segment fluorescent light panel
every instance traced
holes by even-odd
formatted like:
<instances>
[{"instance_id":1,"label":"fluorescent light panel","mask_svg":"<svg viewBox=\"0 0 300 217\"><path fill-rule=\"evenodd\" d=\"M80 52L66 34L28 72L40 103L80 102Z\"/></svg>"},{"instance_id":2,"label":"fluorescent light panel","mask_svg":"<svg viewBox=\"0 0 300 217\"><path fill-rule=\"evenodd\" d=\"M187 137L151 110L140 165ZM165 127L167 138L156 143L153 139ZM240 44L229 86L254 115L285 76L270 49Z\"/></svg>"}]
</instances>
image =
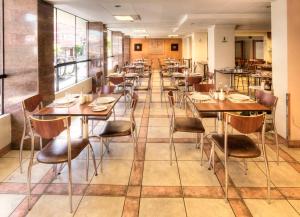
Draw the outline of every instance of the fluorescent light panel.
<instances>
[{"instance_id":1,"label":"fluorescent light panel","mask_svg":"<svg viewBox=\"0 0 300 217\"><path fill-rule=\"evenodd\" d=\"M136 29L135 28L134 33L146 33L146 30L144 29Z\"/></svg>"},{"instance_id":2,"label":"fluorescent light panel","mask_svg":"<svg viewBox=\"0 0 300 217\"><path fill-rule=\"evenodd\" d=\"M128 15L114 15L115 19L121 21L134 21L134 18L132 16Z\"/></svg>"},{"instance_id":3,"label":"fluorescent light panel","mask_svg":"<svg viewBox=\"0 0 300 217\"><path fill-rule=\"evenodd\" d=\"M170 35L167 36L171 38L174 37L178 37L178 35L176 34L172 34Z\"/></svg>"}]
</instances>

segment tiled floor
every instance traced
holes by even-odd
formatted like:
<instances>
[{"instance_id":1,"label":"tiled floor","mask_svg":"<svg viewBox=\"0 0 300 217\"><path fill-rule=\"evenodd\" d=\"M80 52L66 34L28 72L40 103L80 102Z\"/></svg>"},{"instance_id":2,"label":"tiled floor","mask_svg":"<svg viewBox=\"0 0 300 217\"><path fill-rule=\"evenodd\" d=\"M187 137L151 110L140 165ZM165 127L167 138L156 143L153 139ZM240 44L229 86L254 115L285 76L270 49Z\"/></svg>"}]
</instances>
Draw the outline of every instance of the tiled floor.
<instances>
[{"instance_id":1,"label":"tiled floor","mask_svg":"<svg viewBox=\"0 0 300 217\"><path fill-rule=\"evenodd\" d=\"M135 114L138 127L138 144L136 152L136 160L133 162L133 146L130 138L114 139L110 145L110 152L105 154L103 165L103 173L100 172L100 146L97 140L92 140L97 160L98 176L95 176L91 160L88 181L85 177L85 162L86 156L83 152L73 163L73 196L74 214L69 213L67 183L68 168L64 168L59 176L54 177L51 166L38 164L34 166L32 179L33 207L31 211L27 212L26 187L26 170L28 163L29 151L24 151L24 173L20 175L18 161L18 151L11 151L0 159L0 216L56 216L60 217L69 216L85 216L118 217L141 216L158 217L162 216L179 217L183 216L208 217L246 216L263 217L287 217L300 216L300 149L288 149L282 143L280 151L280 165L276 163L275 147L272 140L267 140L268 145L267 150L270 162L272 185L272 199L270 204L265 200L266 192L266 178L262 158L249 160L247 176L241 161L232 159L229 164L230 185L228 202L224 200L224 169L221 152L217 150L216 175L208 169L208 155L210 148L210 142L205 139L205 151L202 167L200 163L201 158L200 150L195 148L195 135L186 133L178 133L174 136L175 140L175 150L173 150L173 162L170 166L169 139L169 117L170 111L164 97L163 103L160 102L159 85L159 77L156 72L153 77L153 99L151 103L146 93L139 93L139 103ZM121 101L116 108L117 119L129 119L129 111L124 115L124 105ZM207 131L214 130L214 121L205 119L204 124ZM96 135L101 129L103 123L96 123L93 131ZM78 132L78 121L75 120L71 127L74 132ZM177 115L186 115L185 110L176 108Z\"/></svg>"}]
</instances>

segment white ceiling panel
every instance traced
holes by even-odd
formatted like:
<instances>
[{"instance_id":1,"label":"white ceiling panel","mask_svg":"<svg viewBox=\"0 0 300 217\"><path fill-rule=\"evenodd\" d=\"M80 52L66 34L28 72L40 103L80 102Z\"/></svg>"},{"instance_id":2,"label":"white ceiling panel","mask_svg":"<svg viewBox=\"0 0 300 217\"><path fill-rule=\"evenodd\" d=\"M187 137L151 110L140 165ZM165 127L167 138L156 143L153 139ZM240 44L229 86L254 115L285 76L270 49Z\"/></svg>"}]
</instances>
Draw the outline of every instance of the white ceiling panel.
<instances>
[{"instance_id":1,"label":"white ceiling panel","mask_svg":"<svg viewBox=\"0 0 300 217\"><path fill-rule=\"evenodd\" d=\"M244 29L270 29L271 21L270 0L47 0L52 3L57 7L75 14L91 21L101 21L107 24L109 28L120 31L133 36L135 35L134 30L142 28L146 30L150 37L165 37L169 34L172 34L174 29L176 34L184 35L196 31L201 31L206 30L208 26L215 24L230 24L235 25L239 28ZM130 22L118 21L112 15L135 15L137 14L141 16L141 21ZM118 9L114 5L122 5Z\"/></svg>"}]
</instances>

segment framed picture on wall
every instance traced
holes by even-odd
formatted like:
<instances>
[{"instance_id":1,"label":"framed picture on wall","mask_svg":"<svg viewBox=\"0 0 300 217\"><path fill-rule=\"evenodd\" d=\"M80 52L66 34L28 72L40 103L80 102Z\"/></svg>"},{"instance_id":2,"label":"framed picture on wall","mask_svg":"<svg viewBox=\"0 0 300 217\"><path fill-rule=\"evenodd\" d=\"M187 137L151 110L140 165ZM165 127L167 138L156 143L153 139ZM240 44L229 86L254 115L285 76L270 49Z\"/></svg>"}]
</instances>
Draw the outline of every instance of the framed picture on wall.
<instances>
[{"instance_id":1,"label":"framed picture on wall","mask_svg":"<svg viewBox=\"0 0 300 217\"><path fill-rule=\"evenodd\" d=\"M179 46L178 43L172 43L171 46L171 51L178 51L179 50Z\"/></svg>"},{"instance_id":2,"label":"framed picture on wall","mask_svg":"<svg viewBox=\"0 0 300 217\"><path fill-rule=\"evenodd\" d=\"M134 51L142 51L142 44L140 43L135 43L134 46Z\"/></svg>"}]
</instances>

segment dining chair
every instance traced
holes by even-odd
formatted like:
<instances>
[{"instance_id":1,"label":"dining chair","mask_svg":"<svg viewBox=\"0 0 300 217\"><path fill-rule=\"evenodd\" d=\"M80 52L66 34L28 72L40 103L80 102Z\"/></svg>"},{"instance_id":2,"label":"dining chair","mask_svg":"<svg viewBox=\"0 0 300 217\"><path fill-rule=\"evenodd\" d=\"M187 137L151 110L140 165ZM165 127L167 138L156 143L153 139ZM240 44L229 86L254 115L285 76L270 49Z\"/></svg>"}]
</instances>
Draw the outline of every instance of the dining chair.
<instances>
[{"instance_id":1,"label":"dining chair","mask_svg":"<svg viewBox=\"0 0 300 217\"><path fill-rule=\"evenodd\" d=\"M126 87L126 81L124 76L113 76L108 78L109 82L109 84L113 84L115 87L114 93L121 93L124 97L125 108L125 112L126 114L127 106L127 96L131 94L128 93L132 93L132 86L128 86L130 87L130 89L129 91Z\"/></svg>"},{"instance_id":2,"label":"dining chair","mask_svg":"<svg viewBox=\"0 0 300 217\"><path fill-rule=\"evenodd\" d=\"M215 173L215 147L216 145L225 156L224 165L225 163L225 199L228 200L228 157L244 159L244 164L247 172L247 166L246 159L250 159L257 158L263 155L265 167L267 180L267 197L268 203L270 200L270 174L268 160L266 152L265 141L265 114L263 114L252 116L243 116L229 113L225 113L225 134L215 134L211 136L212 145L210 159L210 163L212 159L213 168ZM259 131L261 143L261 150L259 147L248 135L253 133L257 133ZM233 129L237 130L240 134L228 134L228 128L229 124Z\"/></svg>"},{"instance_id":3,"label":"dining chair","mask_svg":"<svg viewBox=\"0 0 300 217\"><path fill-rule=\"evenodd\" d=\"M135 92L144 91L145 91L149 94L150 98L150 102L152 102L152 74L153 73L149 72L148 77L147 86L135 86L134 89Z\"/></svg>"},{"instance_id":4,"label":"dining chair","mask_svg":"<svg viewBox=\"0 0 300 217\"><path fill-rule=\"evenodd\" d=\"M123 120L107 121L103 127L102 130L99 135L101 146L101 173L103 170L103 165L104 147L104 145L106 149L109 154L109 146L108 139L118 137L131 136L133 144L133 155L135 160L135 150L137 146L137 127L135 119L134 114L138 101L138 95L134 92L132 96L131 106L130 119L129 121L125 120Z\"/></svg>"},{"instance_id":5,"label":"dining chair","mask_svg":"<svg viewBox=\"0 0 300 217\"><path fill-rule=\"evenodd\" d=\"M169 91L168 94L169 104L171 108L172 113L170 119L170 126L169 130L170 134L170 165L172 165L172 149L176 150L175 149L173 136L175 132L183 132L194 133L197 135L196 138L196 148L200 147L199 146L198 144L199 142L199 135L200 133L200 138L201 158L201 164L202 166L203 152L203 148L204 144L203 140L204 138L203 136L205 132L202 122L199 118L191 117L176 117L175 110L175 103L174 96L172 91Z\"/></svg>"},{"instance_id":6,"label":"dining chair","mask_svg":"<svg viewBox=\"0 0 300 217\"><path fill-rule=\"evenodd\" d=\"M170 79L169 83L170 81L170 84L169 85L165 85L165 81L164 81L166 77L165 78L162 71L160 71L160 85L161 83L160 87L161 91L160 92L161 103L162 103L162 99L166 91L174 91L178 92L178 87L173 85Z\"/></svg>"},{"instance_id":7,"label":"dining chair","mask_svg":"<svg viewBox=\"0 0 300 217\"><path fill-rule=\"evenodd\" d=\"M100 71L96 73L95 76L95 87L97 88L94 89L97 93L100 87L101 88L103 82L102 81L103 72L101 71Z\"/></svg>"},{"instance_id":8,"label":"dining chair","mask_svg":"<svg viewBox=\"0 0 300 217\"><path fill-rule=\"evenodd\" d=\"M101 94L107 95L109 94L113 94L115 90L116 87L111 85L104 85L103 87L102 85L96 94L99 94L99 92L101 97ZM106 117L96 116L88 116L88 121L91 121L92 125L92 127L91 132L93 136L94 125L94 121L105 121L106 119ZM109 117L112 113L113 114L114 121L116 116L115 114L115 110L114 108L111 110L113 111L108 114ZM81 120L81 129L83 129L83 123Z\"/></svg>"},{"instance_id":9,"label":"dining chair","mask_svg":"<svg viewBox=\"0 0 300 217\"><path fill-rule=\"evenodd\" d=\"M215 84L195 84L194 86L194 90L197 92L208 93L212 90L215 90ZM215 119L214 124L215 132L217 131L217 127L218 113L216 112L199 112L199 117L202 119Z\"/></svg>"},{"instance_id":10,"label":"dining chair","mask_svg":"<svg viewBox=\"0 0 300 217\"><path fill-rule=\"evenodd\" d=\"M31 134L31 127L29 122L29 118L32 112L39 110L43 107L42 98L43 97L39 94L37 94L22 101L23 121L23 131L20 146L19 159L20 169L20 173L23 173L22 165L23 161L23 151L24 141L30 139L32 135ZM42 138L37 134L33 131L32 132L35 137L39 137L40 149L42 149Z\"/></svg>"},{"instance_id":11,"label":"dining chair","mask_svg":"<svg viewBox=\"0 0 300 217\"><path fill-rule=\"evenodd\" d=\"M268 107L272 109L271 112L270 116L268 115L267 114L265 132L268 133L273 133L274 135L276 146L277 164L279 164L279 148L278 135L276 127L275 117L277 104L278 98L272 94L264 91L262 90L257 90L255 93L256 99L258 103Z\"/></svg>"},{"instance_id":12,"label":"dining chair","mask_svg":"<svg viewBox=\"0 0 300 217\"><path fill-rule=\"evenodd\" d=\"M95 157L93 149L88 139L84 139L80 138L76 139L71 137L70 131L71 117L61 117L56 119L48 120L43 120L30 117L30 122L33 130L44 139L50 140L46 146L37 154L37 162L45 164L52 164L54 165L67 163L68 169L68 189L69 199L70 213L74 212L73 211L72 202L72 160L75 159L86 147L86 180L88 180L89 160L89 152L91 148L95 174L97 177L97 173ZM31 175L33 163L34 153L34 138L32 135L31 140L31 149L30 160L28 168L27 180L28 190L28 208L30 211L31 207L30 203L31 201ZM66 131L66 137L59 137L60 134Z\"/></svg>"}]
</instances>

